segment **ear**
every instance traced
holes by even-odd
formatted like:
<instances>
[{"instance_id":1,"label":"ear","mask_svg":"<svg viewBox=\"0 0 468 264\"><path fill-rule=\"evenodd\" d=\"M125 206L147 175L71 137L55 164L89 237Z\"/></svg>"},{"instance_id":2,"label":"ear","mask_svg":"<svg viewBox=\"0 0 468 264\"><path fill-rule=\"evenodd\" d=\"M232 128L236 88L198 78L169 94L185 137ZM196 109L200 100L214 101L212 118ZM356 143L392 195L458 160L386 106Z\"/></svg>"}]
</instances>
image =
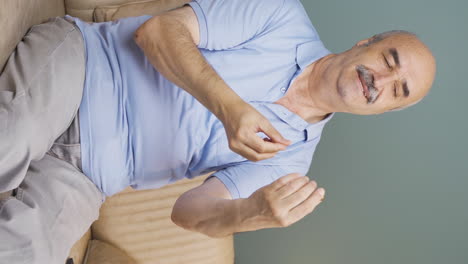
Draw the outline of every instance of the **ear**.
<instances>
[{"instance_id":1,"label":"ear","mask_svg":"<svg viewBox=\"0 0 468 264\"><path fill-rule=\"evenodd\" d=\"M361 46L366 45L370 42L375 39L375 36L372 36L372 37L365 39L361 40L354 45L356 46Z\"/></svg>"}]
</instances>

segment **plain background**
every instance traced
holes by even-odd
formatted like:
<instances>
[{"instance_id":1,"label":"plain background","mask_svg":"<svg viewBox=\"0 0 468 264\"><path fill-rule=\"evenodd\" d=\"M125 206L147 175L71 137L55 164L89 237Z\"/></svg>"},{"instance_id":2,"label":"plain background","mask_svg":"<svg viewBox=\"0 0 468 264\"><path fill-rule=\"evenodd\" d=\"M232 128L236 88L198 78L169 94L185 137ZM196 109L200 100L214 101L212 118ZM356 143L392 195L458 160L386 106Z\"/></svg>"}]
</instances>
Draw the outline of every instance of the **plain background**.
<instances>
[{"instance_id":1,"label":"plain background","mask_svg":"<svg viewBox=\"0 0 468 264\"><path fill-rule=\"evenodd\" d=\"M393 29L402 29L415 32L432 49L437 61L437 73L435 82L428 96L419 104L407 110L375 116L355 116L347 114L337 114L331 122L327 124L308 175L327 190L326 200L311 214L295 225L282 229L271 229L239 234L235 236L236 263L243 264L257 263L280 264L312 263L329 264L468 264L468 139L468 88L466 81L468 74L468 0L353 0L333 0L321 1L301 0L323 42L333 52L341 52L351 47L355 42L380 32Z\"/></svg>"}]
</instances>

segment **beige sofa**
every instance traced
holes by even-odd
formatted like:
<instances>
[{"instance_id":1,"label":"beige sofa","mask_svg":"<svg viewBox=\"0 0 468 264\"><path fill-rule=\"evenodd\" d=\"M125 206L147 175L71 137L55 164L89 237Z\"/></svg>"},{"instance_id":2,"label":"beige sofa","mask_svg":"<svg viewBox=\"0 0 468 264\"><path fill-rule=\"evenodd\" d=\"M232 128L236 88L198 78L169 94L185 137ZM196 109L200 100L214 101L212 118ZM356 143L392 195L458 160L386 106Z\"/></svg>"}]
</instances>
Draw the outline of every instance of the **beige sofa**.
<instances>
[{"instance_id":1,"label":"beige sofa","mask_svg":"<svg viewBox=\"0 0 468 264\"><path fill-rule=\"evenodd\" d=\"M98 264L161 263L165 264L176 263L207 264L212 263L221 264L234 262L233 236L222 239L213 239L197 233L185 231L172 223L170 219L170 215L174 202L181 193L202 183L205 176L190 181L184 180L157 190L139 191L128 189L108 199L101 209L100 219L94 223L81 240L77 242L70 252L70 256L75 264ZM0 5L0 24L2 31L2 36L0 40L0 69L2 70L9 56L30 26L44 22L50 17L61 16L68 14L90 21L100 21L117 19L122 17L146 14L154 15L184 4L188 0L156 0L152 1L124 0L1 0Z\"/></svg>"}]
</instances>

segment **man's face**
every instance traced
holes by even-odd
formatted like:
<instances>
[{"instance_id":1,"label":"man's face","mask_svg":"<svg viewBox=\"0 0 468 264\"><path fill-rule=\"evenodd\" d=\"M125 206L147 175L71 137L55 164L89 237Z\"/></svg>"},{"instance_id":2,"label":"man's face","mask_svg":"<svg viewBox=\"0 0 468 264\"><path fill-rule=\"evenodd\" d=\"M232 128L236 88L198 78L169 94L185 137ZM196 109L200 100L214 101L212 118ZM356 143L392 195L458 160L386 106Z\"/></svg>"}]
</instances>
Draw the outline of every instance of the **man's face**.
<instances>
[{"instance_id":1,"label":"man's face","mask_svg":"<svg viewBox=\"0 0 468 264\"><path fill-rule=\"evenodd\" d=\"M380 41L367 45L368 40L363 40L351 49L338 55L336 59L326 72L330 74L330 80L335 80L338 104L343 111L356 114L379 114L390 110L404 107L417 102L427 93L432 84L435 72L435 61L428 48L415 37L410 35L399 34L390 36Z\"/></svg>"}]
</instances>

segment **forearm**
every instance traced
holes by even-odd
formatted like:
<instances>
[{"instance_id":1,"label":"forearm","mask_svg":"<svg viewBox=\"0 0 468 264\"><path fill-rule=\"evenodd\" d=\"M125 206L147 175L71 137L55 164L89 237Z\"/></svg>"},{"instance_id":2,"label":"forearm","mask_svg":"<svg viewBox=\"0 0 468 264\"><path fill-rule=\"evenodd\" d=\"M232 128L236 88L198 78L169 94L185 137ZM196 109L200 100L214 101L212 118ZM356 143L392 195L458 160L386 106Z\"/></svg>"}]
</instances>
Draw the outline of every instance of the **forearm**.
<instances>
[{"instance_id":1,"label":"forearm","mask_svg":"<svg viewBox=\"0 0 468 264\"><path fill-rule=\"evenodd\" d=\"M169 80L189 93L193 96L221 120L230 105L244 102L224 81L207 62L198 49L188 29L178 19L166 19L163 15L157 19L153 19L147 22L136 31L135 40L155 69Z\"/></svg>"},{"instance_id":2,"label":"forearm","mask_svg":"<svg viewBox=\"0 0 468 264\"><path fill-rule=\"evenodd\" d=\"M262 220L249 204L249 199L237 199L233 200L201 195L195 195L185 194L178 199L173 209L172 216L173 222L186 229L202 233L211 237L224 237L239 232L252 231L268 227L266 222Z\"/></svg>"}]
</instances>

